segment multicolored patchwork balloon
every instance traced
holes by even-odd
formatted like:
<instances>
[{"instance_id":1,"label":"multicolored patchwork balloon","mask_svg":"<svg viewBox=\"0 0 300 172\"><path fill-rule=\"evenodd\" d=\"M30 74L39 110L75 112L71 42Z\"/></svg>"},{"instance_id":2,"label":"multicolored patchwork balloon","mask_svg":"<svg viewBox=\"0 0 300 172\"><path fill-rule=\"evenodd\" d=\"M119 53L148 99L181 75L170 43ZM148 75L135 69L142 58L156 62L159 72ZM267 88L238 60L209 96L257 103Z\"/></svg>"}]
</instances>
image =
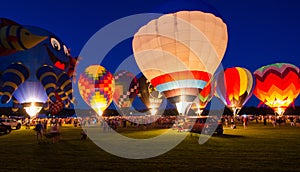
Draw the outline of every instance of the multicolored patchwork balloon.
<instances>
[{"instance_id":1,"label":"multicolored patchwork balloon","mask_svg":"<svg viewBox=\"0 0 300 172\"><path fill-rule=\"evenodd\" d=\"M115 87L115 83L113 75L107 70L103 67L99 65L91 65L85 69L84 73L81 74L78 81L78 86L80 94L84 101L92 108L101 116L104 110L109 106L113 99L113 95Z\"/></svg>"},{"instance_id":2,"label":"multicolored patchwork balloon","mask_svg":"<svg viewBox=\"0 0 300 172\"><path fill-rule=\"evenodd\" d=\"M216 91L215 95L229 108L232 110L234 115L238 114L239 111L252 95L253 82L253 78L251 73L247 69L240 67L234 67L232 68L228 68L224 71L220 72L217 76L216 81Z\"/></svg>"},{"instance_id":3,"label":"multicolored patchwork balloon","mask_svg":"<svg viewBox=\"0 0 300 172\"><path fill-rule=\"evenodd\" d=\"M122 70L120 70L114 74L115 85L115 89L113 99L114 103L117 105L120 110L121 108L122 113L128 113L127 111L127 109L128 111L132 104L132 102L138 93L138 89L139 85L137 78L136 79L135 75L128 71Z\"/></svg>"},{"instance_id":4,"label":"multicolored patchwork balloon","mask_svg":"<svg viewBox=\"0 0 300 172\"><path fill-rule=\"evenodd\" d=\"M287 107L296 99L300 92L300 75L299 68L293 64L283 63L277 63L264 66L258 69L254 73L256 80L256 86L254 90L254 94L260 101L261 99L261 104L265 104L273 109L277 114L282 115Z\"/></svg>"}]
</instances>

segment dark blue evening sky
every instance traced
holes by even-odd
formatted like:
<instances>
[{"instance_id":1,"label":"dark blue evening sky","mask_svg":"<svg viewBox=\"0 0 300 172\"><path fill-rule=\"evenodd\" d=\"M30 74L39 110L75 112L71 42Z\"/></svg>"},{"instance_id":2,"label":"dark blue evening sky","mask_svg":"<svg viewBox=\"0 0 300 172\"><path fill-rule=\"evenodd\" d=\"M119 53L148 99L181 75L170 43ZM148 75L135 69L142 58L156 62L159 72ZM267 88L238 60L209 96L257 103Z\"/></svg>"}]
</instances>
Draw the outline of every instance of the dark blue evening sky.
<instances>
[{"instance_id":1,"label":"dark blue evening sky","mask_svg":"<svg viewBox=\"0 0 300 172\"><path fill-rule=\"evenodd\" d=\"M244 0L240 1L236 0L175 0L171 1L155 0L123 0L97 1L93 0L77 1L43 0L45 1L14 1L7 1L1 2L0 16L11 19L21 24L38 26L53 32L58 36L71 48L71 52L73 56L78 56L83 46L93 34L106 25L113 21L126 16L141 13L147 13L151 12L164 13L173 12L181 10L201 10L213 13L222 18L227 25L228 29L229 40L227 50L222 62L223 68L238 66L244 67L253 72L258 68L264 65L279 62L288 62L300 66L300 19L300 1L294 0ZM132 53L130 40L114 48L118 51L109 53L107 58L112 58L115 63L119 60L126 57ZM254 95L245 106L256 106L259 102ZM111 60L105 64L108 69L114 68L116 64L111 63ZM300 102L299 97L294 105L300 106Z\"/></svg>"}]
</instances>

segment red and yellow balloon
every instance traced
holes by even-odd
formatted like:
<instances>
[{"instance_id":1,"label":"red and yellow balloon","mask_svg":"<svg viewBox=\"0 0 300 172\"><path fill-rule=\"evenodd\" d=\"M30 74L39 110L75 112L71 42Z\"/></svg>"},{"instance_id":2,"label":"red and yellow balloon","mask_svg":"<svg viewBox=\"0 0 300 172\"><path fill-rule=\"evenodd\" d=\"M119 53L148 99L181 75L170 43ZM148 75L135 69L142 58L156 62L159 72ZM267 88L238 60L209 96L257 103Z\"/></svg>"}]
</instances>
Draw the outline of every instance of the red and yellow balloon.
<instances>
[{"instance_id":1,"label":"red and yellow balloon","mask_svg":"<svg viewBox=\"0 0 300 172\"><path fill-rule=\"evenodd\" d=\"M232 68L227 68L224 72L220 72L217 76L216 81L216 91L215 95L230 109L232 110L235 116L252 95L253 82L253 78L251 73L247 69L240 67L234 67Z\"/></svg>"},{"instance_id":2,"label":"red and yellow balloon","mask_svg":"<svg viewBox=\"0 0 300 172\"><path fill-rule=\"evenodd\" d=\"M296 99L299 94L300 90L300 75L299 68L293 64L285 63L277 63L264 66L258 69L254 73L256 80L256 86L254 90L254 95L263 103L272 108L278 115L282 115L288 106Z\"/></svg>"},{"instance_id":3,"label":"red and yellow balloon","mask_svg":"<svg viewBox=\"0 0 300 172\"><path fill-rule=\"evenodd\" d=\"M92 108L101 116L104 110L109 106L113 99L114 89L115 85L114 76L107 70L102 66L98 65L91 65L85 69L84 73L81 74L78 81L78 85L79 91L81 96L88 105Z\"/></svg>"}]
</instances>

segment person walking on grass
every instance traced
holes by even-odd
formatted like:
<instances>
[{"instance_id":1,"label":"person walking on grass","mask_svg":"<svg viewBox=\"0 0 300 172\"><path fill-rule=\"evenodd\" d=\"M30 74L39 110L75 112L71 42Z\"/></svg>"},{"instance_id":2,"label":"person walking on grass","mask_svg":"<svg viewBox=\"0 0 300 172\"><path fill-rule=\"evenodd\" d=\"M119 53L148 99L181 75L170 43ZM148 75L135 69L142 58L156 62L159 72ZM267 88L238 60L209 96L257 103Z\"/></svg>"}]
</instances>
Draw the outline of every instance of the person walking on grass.
<instances>
[{"instance_id":1,"label":"person walking on grass","mask_svg":"<svg viewBox=\"0 0 300 172\"><path fill-rule=\"evenodd\" d=\"M36 125L35 130L36 128L37 138L38 143L40 143L43 139L43 131L44 129L42 124L40 120Z\"/></svg>"}]
</instances>

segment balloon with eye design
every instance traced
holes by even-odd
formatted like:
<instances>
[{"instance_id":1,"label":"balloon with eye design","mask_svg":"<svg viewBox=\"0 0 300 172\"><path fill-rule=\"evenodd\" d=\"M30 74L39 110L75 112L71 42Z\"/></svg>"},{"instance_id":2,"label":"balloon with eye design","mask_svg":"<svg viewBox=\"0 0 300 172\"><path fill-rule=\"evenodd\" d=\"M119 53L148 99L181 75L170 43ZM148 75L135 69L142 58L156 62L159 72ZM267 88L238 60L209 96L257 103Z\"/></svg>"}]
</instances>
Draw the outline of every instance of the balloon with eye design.
<instances>
[{"instance_id":1,"label":"balloon with eye design","mask_svg":"<svg viewBox=\"0 0 300 172\"><path fill-rule=\"evenodd\" d=\"M57 100L54 93L62 89L68 96L68 100L74 102L73 91L71 82L73 75L74 68L78 59L71 56L68 48L56 35L44 29L35 26L25 25L21 25L11 20L3 18L0 18L0 57L1 61L0 68L0 83L1 103L8 103L13 97L14 104L22 104L32 102L44 103L48 100L55 104Z\"/></svg>"}]
</instances>

